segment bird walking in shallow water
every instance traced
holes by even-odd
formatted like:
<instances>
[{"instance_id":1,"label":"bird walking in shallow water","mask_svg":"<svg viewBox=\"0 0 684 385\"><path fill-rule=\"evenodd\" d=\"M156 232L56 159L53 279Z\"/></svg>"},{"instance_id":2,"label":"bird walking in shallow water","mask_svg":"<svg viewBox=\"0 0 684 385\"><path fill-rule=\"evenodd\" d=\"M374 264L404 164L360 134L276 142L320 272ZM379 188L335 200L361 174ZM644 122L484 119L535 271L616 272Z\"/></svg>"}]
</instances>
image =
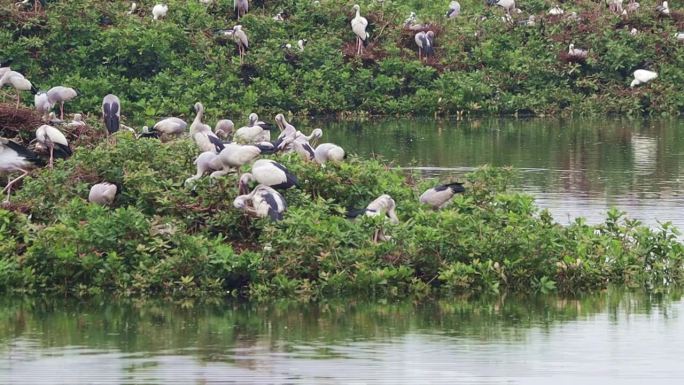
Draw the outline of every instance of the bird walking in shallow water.
<instances>
[{"instance_id":1,"label":"bird walking in shallow water","mask_svg":"<svg viewBox=\"0 0 684 385\"><path fill-rule=\"evenodd\" d=\"M356 40L357 42L357 55L361 55L363 52L363 48L368 45L368 40L369 36L366 30L368 23L367 18L360 16L360 7L357 3L353 7L356 14L354 18L352 19L351 24L352 29L357 38Z\"/></svg>"}]
</instances>

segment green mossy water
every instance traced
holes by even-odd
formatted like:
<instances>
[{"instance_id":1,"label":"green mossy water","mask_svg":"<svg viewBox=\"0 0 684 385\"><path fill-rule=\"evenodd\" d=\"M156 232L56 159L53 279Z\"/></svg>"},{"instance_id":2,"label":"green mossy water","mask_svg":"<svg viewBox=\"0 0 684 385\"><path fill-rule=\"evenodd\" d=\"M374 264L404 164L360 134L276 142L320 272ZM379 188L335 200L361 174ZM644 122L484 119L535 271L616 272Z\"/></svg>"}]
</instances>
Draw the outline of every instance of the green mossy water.
<instances>
[{"instance_id":1,"label":"green mossy water","mask_svg":"<svg viewBox=\"0 0 684 385\"><path fill-rule=\"evenodd\" d=\"M626 17L612 15L602 2L582 1L564 5L565 16L551 16L546 13L553 3L536 0L517 1L523 13L514 15L515 23L503 23L501 8L484 6L484 1L462 0L462 15L450 22L444 17L449 1L394 0L385 2L361 1L362 14L368 18L371 44L363 58L351 54L355 38L350 27L352 1L321 1L318 7L310 0L254 1L252 11L240 21L252 42L244 65L240 65L233 42L220 39L215 32L235 25L231 0L220 0L208 7L196 1L168 1L169 15L162 21L151 20L152 1L138 2L138 13L127 15L131 3L87 0L49 2L45 13L18 12L13 0L1 0L0 13L0 61L12 60L12 65L41 88L62 84L77 88L81 96L67 105L67 111L98 111L102 96L112 92L123 99L123 114L137 123L150 123L163 115L185 116L196 101L203 101L210 116L240 117L252 111L272 114L287 111L297 114L454 114L460 111L476 114L555 113L680 114L684 109L684 45L673 37L676 32L684 31L684 15L672 4L672 17L660 17L655 13L656 0L642 1L640 10ZM419 22L430 23L436 34L436 58L428 65L418 61L412 32L403 29L403 21L412 10L417 12ZM660 77L647 85L630 90L633 71L640 68L656 70ZM568 62L565 53L570 43L590 51L587 61L580 63ZM309 43L304 52L282 50L281 45L305 38ZM283 23L271 19L282 9L290 15ZM535 26L518 25L530 15L538 16ZM582 20L577 22L566 16L573 10ZM629 34L631 27L639 31L635 37Z\"/></svg>"},{"instance_id":2,"label":"green mossy water","mask_svg":"<svg viewBox=\"0 0 684 385\"><path fill-rule=\"evenodd\" d=\"M301 188L284 193L289 207L282 222L249 219L231 206L237 191L237 175L215 180L205 177L197 184L194 196L182 182L194 172L195 145L187 139L165 144L152 140L138 140L122 132L113 144L103 143L93 148L79 147L71 159L58 161L54 169L36 170L12 199L11 211L0 208L0 289L7 292L52 293L79 296L112 293L126 297L166 296L183 297L235 295L258 299L289 297L306 300L333 296L358 295L381 297L429 296L511 291L576 293L602 289L613 283L660 291L682 280L684 249L671 225L652 230L611 211L605 223L593 227L579 220L566 227L555 223L547 212L537 210L531 197L506 191L512 179L509 169L482 168L468 176L467 193L456 197L450 208L436 212L419 204L417 198L433 181L415 182L412 176L376 160L363 160L353 157L341 164L319 165L304 161L294 154L276 157L300 178ZM395 198L401 223L393 226L381 218L365 217L352 222L343 217L347 207L362 207L384 192ZM104 180L124 186L112 208L87 203L89 186ZM375 244L372 234L379 228L392 239Z\"/></svg>"}]
</instances>

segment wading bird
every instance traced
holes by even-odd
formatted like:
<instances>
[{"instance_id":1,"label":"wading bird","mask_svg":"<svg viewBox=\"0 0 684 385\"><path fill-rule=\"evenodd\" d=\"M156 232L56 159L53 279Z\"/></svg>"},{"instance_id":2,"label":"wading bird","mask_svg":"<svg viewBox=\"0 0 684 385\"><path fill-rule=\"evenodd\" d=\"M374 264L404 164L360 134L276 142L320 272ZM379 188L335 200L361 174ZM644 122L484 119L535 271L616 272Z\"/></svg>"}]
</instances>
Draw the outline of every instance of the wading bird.
<instances>
[{"instance_id":1,"label":"wading bird","mask_svg":"<svg viewBox=\"0 0 684 385\"><path fill-rule=\"evenodd\" d=\"M35 94L37 91L33 86L21 73L7 69L4 73L0 78L0 88L1 88L8 84L12 86L15 90L17 96L15 109L18 109L20 102L20 91L31 91Z\"/></svg>"},{"instance_id":2,"label":"wading bird","mask_svg":"<svg viewBox=\"0 0 684 385\"><path fill-rule=\"evenodd\" d=\"M396 204L389 194L383 194L370 203L365 209L350 210L347 214L347 218L355 218L361 215L372 216L370 217L381 216L387 216L392 224L398 224L399 220L396 214ZM374 232L373 241L376 242L380 240L386 241L392 239L384 234L380 228Z\"/></svg>"},{"instance_id":3,"label":"wading bird","mask_svg":"<svg viewBox=\"0 0 684 385\"><path fill-rule=\"evenodd\" d=\"M447 11L446 16L447 17L451 19L456 18L460 13L461 7L459 2L457 1L452 1L449 6L449 10Z\"/></svg>"},{"instance_id":4,"label":"wading bird","mask_svg":"<svg viewBox=\"0 0 684 385\"><path fill-rule=\"evenodd\" d=\"M199 155L194 162L196 166L196 174L185 181L185 186L190 186L196 180L201 178L205 173L210 171L212 172L219 171L223 169L223 165L217 153L213 151L207 151L209 152L204 152Z\"/></svg>"},{"instance_id":5,"label":"wading bird","mask_svg":"<svg viewBox=\"0 0 684 385\"><path fill-rule=\"evenodd\" d=\"M92 186L89 192L88 199L89 203L94 203L106 206L110 205L113 203L116 196L120 191L116 185L111 183L106 182L102 182Z\"/></svg>"},{"instance_id":6,"label":"wading bird","mask_svg":"<svg viewBox=\"0 0 684 385\"><path fill-rule=\"evenodd\" d=\"M186 122L179 118L173 117L168 117L158 122L154 125L150 131L158 133L163 137L173 136L178 137L184 132L188 125Z\"/></svg>"},{"instance_id":7,"label":"wading bird","mask_svg":"<svg viewBox=\"0 0 684 385\"><path fill-rule=\"evenodd\" d=\"M346 154L343 148L335 144L331 143L321 143L314 151L314 160L320 164L324 164L329 161L336 162L340 162L346 158Z\"/></svg>"},{"instance_id":8,"label":"wading bird","mask_svg":"<svg viewBox=\"0 0 684 385\"><path fill-rule=\"evenodd\" d=\"M17 143L4 138L0 138L0 172L5 173L21 172L21 175L14 179L8 178L8 183L3 189L1 193L7 192L7 202L9 202L12 187L17 182L27 176L30 170L36 167L44 165L44 162L34 153L23 146Z\"/></svg>"},{"instance_id":9,"label":"wading bird","mask_svg":"<svg viewBox=\"0 0 684 385\"><path fill-rule=\"evenodd\" d=\"M238 20L243 16L249 11L249 4L248 0L234 0L234 10L236 14L237 20Z\"/></svg>"},{"instance_id":10,"label":"wading bird","mask_svg":"<svg viewBox=\"0 0 684 385\"><path fill-rule=\"evenodd\" d=\"M260 121L256 113L251 113L249 116L249 121L248 125L240 128L234 133L234 140L237 142L250 144L251 143L256 143L264 141L270 141L270 132L271 126L264 122Z\"/></svg>"},{"instance_id":11,"label":"wading bird","mask_svg":"<svg viewBox=\"0 0 684 385\"><path fill-rule=\"evenodd\" d=\"M153 7L152 12L153 18L154 20L158 20L166 17L168 10L168 6L164 4L157 4Z\"/></svg>"},{"instance_id":12,"label":"wading bird","mask_svg":"<svg viewBox=\"0 0 684 385\"><path fill-rule=\"evenodd\" d=\"M282 195L272 188L264 185L259 185L249 194L236 197L233 203L234 207L250 215L262 218L269 218L274 221L282 220L284 211L288 208Z\"/></svg>"},{"instance_id":13,"label":"wading bird","mask_svg":"<svg viewBox=\"0 0 684 385\"><path fill-rule=\"evenodd\" d=\"M421 31L416 34L414 38L416 43L418 47L418 52L419 60L427 59L429 57L434 55L433 42L434 36L434 32L430 31L426 32Z\"/></svg>"},{"instance_id":14,"label":"wading bird","mask_svg":"<svg viewBox=\"0 0 684 385\"><path fill-rule=\"evenodd\" d=\"M419 201L424 204L432 206L435 209L440 209L446 206L451 200L455 194L464 192L465 190L462 183L453 182L447 184L441 185L427 190L420 196Z\"/></svg>"},{"instance_id":15,"label":"wading bird","mask_svg":"<svg viewBox=\"0 0 684 385\"><path fill-rule=\"evenodd\" d=\"M640 8L640 4L634 0L630 0L627 6L627 11L631 13L635 13Z\"/></svg>"},{"instance_id":16,"label":"wading bird","mask_svg":"<svg viewBox=\"0 0 684 385\"><path fill-rule=\"evenodd\" d=\"M228 140L231 136L233 132L234 128L234 124L232 120L226 119L222 119L217 122L213 132L221 139L224 140Z\"/></svg>"},{"instance_id":17,"label":"wading bird","mask_svg":"<svg viewBox=\"0 0 684 385\"><path fill-rule=\"evenodd\" d=\"M64 120L64 103L73 99L78 95L77 92L73 88L61 86L56 86L47 91L47 95L49 99L50 104L55 105L56 103L60 103L60 119Z\"/></svg>"},{"instance_id":18,"label":"wading bird","mask_svg":"<svg viewBox=\"0 0 684 385\"><path fill-rule=\"evenodd\" d=\"M47 125L42 125L35 131L36 139L41 146L47 148L49 151L49 167L52 168L53 166L54 157L65 158L72 155L72 151L69 147L67 140L63 133L53 126Z\"/></svg>"},{"instance_id":19,"label":"wading bird","mask_svg":"<svg viewBox=\"0 0 684 385\"><path fill-rule=\"evenodd\" d=\"M634 79L631 83L629 87L633 87L638 85L647 83L657 78L658 75L657 72L642 69L638 69L633 73Z\"/></svg>"},{"instance_id":20,"label":"wading bird","mask_svg":"<svg viewBox=\"0 0 684 385\"><path fill-rule=\"evenodd\" d=\"M281 131L278 138L284 138L290 136L295 136L297 131L294 126L287 122L283 114L279 113L275 117L276 124Z\"/></svg>"},{"instance_id":21,"label":"wading bird","mask_svg":"<svg viewBox=\"0 0 684 385\"><path fill-rule=\"evenodd\" d=\"M238 190L240 194L247 194L249 189L249 183L256 181L258 184L265 185L278 190L283 190L298 186L298 180L286 167L279 163L272 160L264 159L259 159L253 164L250 172L242 175L239 181Z\"/></svg>"},{"instance_id":22,"label":"wading bird","mask_svg":"<svg viewBox=\"0 0 684 385\"><path fill-rule=\"evenodd\" d=\"M109 134L112 134L120 130L120 111L121 105L118 97L112 94L108 94L103 98L102 109L102 113L105 126Z\"/></svg>"},{"instance_id":23,"label":"wading bird","mask_svg":"<svg viewBox=\"0 0 684 385\"><path fill-rule=\"evenodd\" d=\"M351 24L352 29L357 38L357 55L361 55L364 47L368 45L369 36L366 30L368 23L367 18L360 16L360 7L357 3L352 7L356 13L355 17L352 19Z\"/></svg>"},{"instance_id":24,"label":"wading bird","mask_svg":"<svg viewBox=\"0 0 684 385\"><path fill-rule=\"evenodd\" d=\"M83 120L83 116L79 113L75 113L73 119L71 122L67 124L67 127L72 128L84 127L86 124Z\"/></svg>"},{"instance_id":25,"label":"wading bird","mask_svg":"<svg viewBox=\"0 0 684 385\"><path fill-rule=\"evenodd\" d=\"M261 150L259 147L252 145L242 145L234 143L227 143L222 151L218 154L221 166L220 170L213 172L210 177L214 178L228 174L234 168L240 175L240 168L245 164L251 163L253 161L261 154Z\"/></svg>"},{"instance_id":26,"label":"wading bird","mask_svg":"<svg viewBox=\"0 0 684 385\"><path fill-rule=\"evenodd\" d=\"M39 92L34 95L34 104L36 109L41 115L43 120L47 120L49 112L53 107L49 100L48 96L46 92Z\"/></svg>"},{"instance_id":27,"label":"wading bird","mask_svg":"<svg viewBox=\"0 0 684 385\"><path fill-rule=\"evenodd\" d=\"M233 29L233 33L232 35L233 39L237 46L239 51L240 62L241 66L243 63L243 59L245 55L249 48L249 44L247 35L242 29L242 25L236 25Z\"/></svg>"},{"instance_id":28,"label":"wading bird","mask_svg":"<svg viewBox=\"0 0 684 385\"><path fill-rule=\"evenodd\" d=\"M574 59L586 59L588 55L588 51L583 49L575 48L574 44L570 43L568 51L568 56Z\"/></svg>"},{"instance_id":29,"label":"wading bird","mask_svg":"<svg viewBox=\"0 0 684 385\"><path fill-rule=\"evenodd\" d=\"M189 134L198 147L202 152L211 151L218 153L223 150L224 144L217 135L212 132L210 126L202 122L204 111L204 105L200 102L196 102L194 108L196 115L189 129Z\"/></svg>"},{"instance_id":30,"label":"wading bird","mask_svg":"<svg viewBox=\"0 0 684 385\"><path fill-rule=\"evenodd\" d=\"M665 16L669 16L670 15L670 11L669 6L667 1L663 1L661 5L656 6L656 10L658 14Z\"/></svg>"},{"instance_id":31,"label":"wading bird","mask_svg":"<svg viewBox=\"0 0 684 385\"><path fill-rule=\"evenodd\" d=\"M487 0L487 4L490 5L497 5L502 7L506 11L507 15L511 16L510 15L515 9L515 1L513 0Z\"/></svg>"}]
</instances>

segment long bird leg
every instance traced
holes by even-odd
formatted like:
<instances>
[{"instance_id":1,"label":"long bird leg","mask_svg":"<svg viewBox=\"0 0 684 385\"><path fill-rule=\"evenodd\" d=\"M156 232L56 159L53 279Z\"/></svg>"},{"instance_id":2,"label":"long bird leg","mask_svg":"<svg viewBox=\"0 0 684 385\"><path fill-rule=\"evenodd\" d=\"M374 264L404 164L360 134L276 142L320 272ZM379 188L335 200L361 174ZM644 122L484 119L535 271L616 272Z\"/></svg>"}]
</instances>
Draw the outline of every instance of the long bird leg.
<instances>
[{"instance_id":1,"label":"long bird leg","mask_svg":"<svg viewBox=\"0 0 684 385\"><path fill-rule=\"evenodd\" d=\"M53 168L53 162L54 148L54 144L52 145L50 145L50 153L49 164L49 168Z\"/></svg>"},{"instance_id":2,"label":"long bird leg","mask_svg":"<svg viewBox=\"0 0 684 385\"><path fill-rule=\"evenodd\" d=\"M8 196L7 197L7 202L9 202L10 198L11 189L14 184L29 174L29 172L25 170L19 170L23 172L22 175L21 175L13 180L9 181L9 176L8 179L8 183L5 187L0 193L7 191Z\"/></svg>"},{"instance_id":3,"label":"long bird leg","mask_svg":"<svg viewBox=\"0 0 684 385\"><path fill-rule=\"evenodd\" d=\"M60 119L63 120L64 118L63 113L64 115L63 108L64 102L62 101L60 105Z\"/></svg>"},{"instance_id":4,"label":"long bird leg","mask_svg":"<svg viewBox=\"0 0 684 385\"><path fill-rule=\"evenodd\" d=\"M20 102L20 94L18 89L17 91L17 102L15 108L15 110L18 110Z\"/></svg>"}]
</instances>

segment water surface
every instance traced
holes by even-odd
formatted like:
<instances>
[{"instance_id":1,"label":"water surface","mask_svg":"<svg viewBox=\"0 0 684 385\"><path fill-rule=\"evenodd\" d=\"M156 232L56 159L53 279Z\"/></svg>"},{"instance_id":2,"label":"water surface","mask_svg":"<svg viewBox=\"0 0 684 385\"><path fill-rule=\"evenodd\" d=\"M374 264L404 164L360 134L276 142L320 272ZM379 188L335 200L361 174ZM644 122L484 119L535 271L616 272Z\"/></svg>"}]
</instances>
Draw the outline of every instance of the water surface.
<instances>
[{"instance_id":1,"label":"water surface","mask_svg":"<svg viewBox=\"0 0 684 385\"><path fill-rule=\"evenodd\" d=\"M435 383L456 384L548 384L550 380L563 384L681 384L684 374L681 358L684 353L684 306L678 294L648 296L615 289L578 299L564 299L552 296L531 298L502 297L477 300L452 299L428 303L401 302L388 304L348 301L317 304L294 304L250 305L221 302L201 305L188 302L183 304L143 303L106 301L82 303L65 301L7 300L0 302L0 381L4 384L139 384L198 384L219 383L254 384L359 384L374 383L397 384Z\"/></svg>"},{"instance_id":2,"label":"water surface","mask_svg":"<svg viewBox=\"0 0 684 385\"><path fill-rule=\"evenodd\" d=\"M532 119L498 119L451 121L419 120L391 120L376 122L311 122L311 126L326 127L324 140L341 144L347 149L365 156L376 154L401 166L416 167L425 175L437 175L444 179L456 179L479 165L512 166L520 170L523 191L533 194L539 206L550 209L556 219L564 223L578 216L585 216L591 224L602 221L608 208L615 207L628 212L631 217L639 219L650 225L655 225L659 221L670 221L684 230L684 216L680 213L684 204L684 120L550 119Z\"/></svg>"}]
</instances>

